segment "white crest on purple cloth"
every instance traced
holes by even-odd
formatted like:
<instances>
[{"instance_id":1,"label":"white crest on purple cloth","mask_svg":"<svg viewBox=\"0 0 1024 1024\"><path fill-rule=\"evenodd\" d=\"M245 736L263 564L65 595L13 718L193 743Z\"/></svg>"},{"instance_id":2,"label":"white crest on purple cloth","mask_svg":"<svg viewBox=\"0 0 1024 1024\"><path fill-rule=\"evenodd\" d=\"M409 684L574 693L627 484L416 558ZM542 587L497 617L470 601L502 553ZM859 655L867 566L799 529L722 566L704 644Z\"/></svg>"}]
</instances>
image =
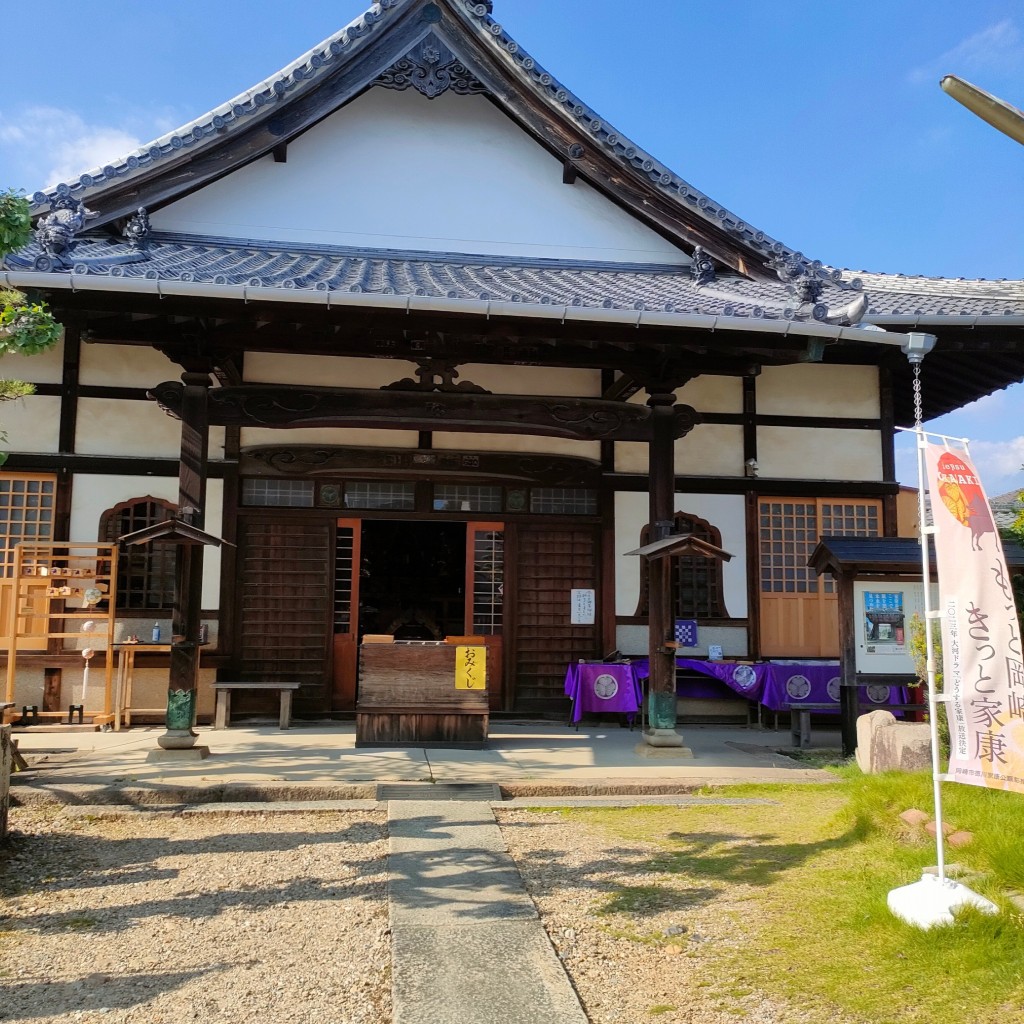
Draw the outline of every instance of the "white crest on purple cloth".
<instances>
[{"instance_id":1,"label":"white crest on purple cloth","mask_svg":"<svg viewBox=\"0 0 1024 1024\"><path fill-rule=\"evenodd\" d=\"M866 689L868 699L873 703L880 704L889 702L891 689L890 686L879 684L869 684Z\"/></svg>"},{"instance_id":2,"label":"white crest on purple cloth","mask_svg":"<svg viewBox=\"0 0 1024 1024\"><path fill-rule=\"evenodd\" d=\"M789 697L794 700L803 700L811 693L811 684L807 677L797 674L788 678L786 682L786 691Z\"/></svg>"},{"instance_id":3,"label":"white crest on purple cloth","mask_svg":"<svg viewBox=\"0 0 1024 1024\"><path fill-rule=\"evenodd\" d=\"M829 679L827 685L827 692L830 699L837 702L840 700L841 686L841 678L837 676Z\"/></svg>"},{"instance_id":4,"label":"white crest on purple cloth","mask_svg":"<svg viewBox=\"0 0 1024 1024\"><path fill-rule=\"evenodd\" d=\"M756 682L757 678L756 673L753 667L749 665L737 665L733 671L732 676L733 681L740 687L745 690L751 688Z\"/></svg>"},{"instance_id":5,"label":"white crest on purple cloth","mask_svg":"<svg viewBox=\"0 0 1024 1024\"><path fill-rule=\"evenodd\" d=\"M611 699L618 693L619 685L615 677L609 674L600 674L595 680L593 685L594 693L600 698L606 700Z\"/></svg>"}]
</instances>

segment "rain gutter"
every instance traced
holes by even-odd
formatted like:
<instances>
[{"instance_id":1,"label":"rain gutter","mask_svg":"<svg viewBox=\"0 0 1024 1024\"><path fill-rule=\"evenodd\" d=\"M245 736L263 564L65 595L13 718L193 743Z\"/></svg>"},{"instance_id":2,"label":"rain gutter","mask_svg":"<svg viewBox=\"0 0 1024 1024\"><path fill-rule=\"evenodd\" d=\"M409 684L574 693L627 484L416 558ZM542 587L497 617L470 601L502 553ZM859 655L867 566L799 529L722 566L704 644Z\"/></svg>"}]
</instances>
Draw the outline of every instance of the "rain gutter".
<instances>
[{"instance_id":1,"label":"rain gutter","mask_svg":"<svg viewBox=\"0 0 1024 1024\"><path fill-rule=\"evenodd\" d=\"M560 323L594 323L615 324L635 328L690 328L711 331L756 333L903 347L909 342L906 334L861 327L842 327L823 323L647 310L614 309L431 296L408 296L371 293L196 282L160 279L118 278L101 275L31 271L0 271L0 281L5 287L18 289L69 290L74 293L97 292L230 300L247 302L276 302L310 306L404 310L409 314L416 312L437 312L475 316L556 321ZM945 322L963 324L965 317L919 318L921 324ZM1024 323L1024 317L976 317L974 321L989 320L1002 324L1015 321ZM875 318L879 321L889 319L907 326L906 318Z\"/></svg>"}]
</instances>

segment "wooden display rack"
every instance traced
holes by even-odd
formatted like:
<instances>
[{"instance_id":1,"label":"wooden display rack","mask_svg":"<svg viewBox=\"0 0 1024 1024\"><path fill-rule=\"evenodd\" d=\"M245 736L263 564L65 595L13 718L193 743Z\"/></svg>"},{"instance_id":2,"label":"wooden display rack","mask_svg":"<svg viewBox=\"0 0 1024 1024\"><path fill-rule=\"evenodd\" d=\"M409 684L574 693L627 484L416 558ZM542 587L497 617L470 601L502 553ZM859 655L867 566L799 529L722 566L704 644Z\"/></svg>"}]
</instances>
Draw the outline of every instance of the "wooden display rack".
<instances>
[{"instance_id":1,"label":"wooden display rack","mask_svg":"<svg viewBox=\"0 0 1024 1024\"><path fill-rule=\"evenodd\" d=\"M64 654L66 640L88 638L105 653L103 712L91 716L94 726L112 722L113 643L115 622L117 545L85 542L20 542L15 548L13 591L8 628L8 648L6 701L13 702L18 655L33 651L52 651L55 642ZM86 606L85 599L88 590L97 590L102 595L96 605ZM63 717L66 711L40 712L39 717ZM96 623L96 628L87 632L81 628L89 619ZM71 602L81 603L79 607L69 606Z\"/></svg>"}]
</instances>

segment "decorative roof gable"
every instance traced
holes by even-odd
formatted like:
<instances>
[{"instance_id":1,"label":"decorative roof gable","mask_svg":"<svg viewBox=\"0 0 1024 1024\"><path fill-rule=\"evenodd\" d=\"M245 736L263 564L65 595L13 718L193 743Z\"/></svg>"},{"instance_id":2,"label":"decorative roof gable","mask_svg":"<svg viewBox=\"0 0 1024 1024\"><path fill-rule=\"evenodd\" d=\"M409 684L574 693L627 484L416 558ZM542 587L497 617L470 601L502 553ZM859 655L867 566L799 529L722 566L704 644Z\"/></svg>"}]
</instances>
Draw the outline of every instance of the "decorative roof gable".
<instances>
[{"instance_id":1,"label":"decorative roof gable","mask_svg":"<svg viewBox=\"0 0 1024 1024\"><path fill-rule=\"evenodd\" d=\"M765 264L774 259L800 259L799 254L754 228L698 190L615 129L532 58L491 15L491 5L473 0L380 0L356 20L276 73L228 102L117 161L31 197L37 214L59 198L73 197L98 213L97 225L119 223L143 206L153 210L277 149L369 87L414 88L430 98L447 91L484 94L534 138L564 162L567 178L577 174L687 252L699 245L717 261L751 277L773 277Z\"/></svg>"}]
</instances>

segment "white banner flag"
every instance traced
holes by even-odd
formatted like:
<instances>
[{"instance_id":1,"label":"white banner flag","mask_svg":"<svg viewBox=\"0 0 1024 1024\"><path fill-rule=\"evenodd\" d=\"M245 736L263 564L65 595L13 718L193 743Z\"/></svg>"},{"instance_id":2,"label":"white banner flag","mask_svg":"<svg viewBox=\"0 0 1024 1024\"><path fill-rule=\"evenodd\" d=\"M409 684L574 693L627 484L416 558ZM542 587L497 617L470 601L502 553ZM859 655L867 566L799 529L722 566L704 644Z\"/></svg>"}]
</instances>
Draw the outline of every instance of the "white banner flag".
<instances>
[{"instance_id":1,"label":"white banner flag","mask_svg":"<svg viewBox=\"0 0 1024 1024\"><path fill-rule=\"evenodd\" d=\"M942 632L943 664L943 690L951 698L946 704L951 736L950 777L955 781L992 788L1024 792L1024 663L1019 625L1004 553L983 487L966 449L929 444L925 452L935 536Z\"/></svg>"}]
</instances>

